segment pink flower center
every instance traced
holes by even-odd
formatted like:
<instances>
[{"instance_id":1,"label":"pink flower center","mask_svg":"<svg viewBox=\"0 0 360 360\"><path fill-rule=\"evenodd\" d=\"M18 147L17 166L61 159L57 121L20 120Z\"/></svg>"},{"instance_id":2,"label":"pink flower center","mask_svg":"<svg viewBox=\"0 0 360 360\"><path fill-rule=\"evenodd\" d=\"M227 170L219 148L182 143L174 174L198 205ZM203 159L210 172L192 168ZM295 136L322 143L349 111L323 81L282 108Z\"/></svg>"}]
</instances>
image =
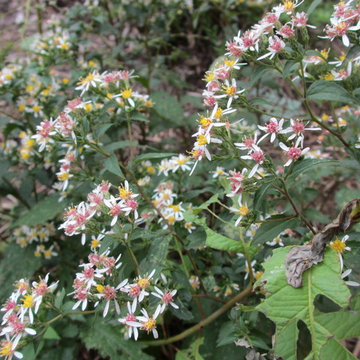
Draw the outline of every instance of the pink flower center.
<instances>
[{"instance_id":1,"label":"pink flower center","mask_svg":"<svg viewBox=\"0 0 360 360\"><path fill-rule=\"evenodd\" d=\"M137 201L133 200L130 200L126 202L126 206L130 207L133 211L137 209L138 205Z\"/></svg>"},{"instance_id":2,"label":"pink flower center","mask_svg":"<svg viewBox=\"0 0 360 360\"><path fill-rule=\"evenodd\" d=\"M244 140L243 138L243 142L247 148L251 149L254 143L254 139L250 138L247 139L246 137Z\"/></svg>"},{"instance_id":3,"label":"pink flower center","mask_svg":"<svg viewBox=\"0 0 360 360\"><path fill-rule=\"evenodd\" d=\"M94 276L94 269L89 267L87 269L86 267L83 271L83 274L85 278L90 279L92 279Z\"/></svg>"},{"instance_id":4,"label":"pink flower center","mask_svg":"<svg viewBox=\"0 0 360 360\"><path fill-rule=\"evenodd\" d=\"M262 163L265 158L263 152L261 151L257 151L251 154L251 158L257 163L259 164Z\"/></svg>"},{"instance_id":5,"label":"pink flower center","mask_svg":"<svg viewBox=\"0 0 360 360\"><path fill-rule=\"evenodd\" d=\"M170 292L169 290L166 290L165 294L164 294L162 299L165 305L166 303L166 305L169 304L171 302L172 302L173 297Z\"/></svg>"},{"instance_id":6,"label":"pink flower center","mask_svg":"<svg viewBox=\"0 0 360 360\"><path fill-rule=\"evenodd\" d=\"M126 317L125 318L126 322L128 322L133 321L131 322L137 321L136 317L132 314L128 313Z\"/></svg>"},{"instance_id":7,"label":"pink flower center","mask_svg":"<svg viewBox=\"0 0 360 360\"><path fill-rule=\"evenodd\" d=\"M132 297L136 297L140 294L141 290L140 286L139 285L135 285L130 287L129 295Z\"/></svg>"},{"instance_id":8,"label":"pink flower center","mask_svg":"<svg viewBox=\"0 0 360 360\"><path fill-rule=\"evenodd\" d=\"M116 295L116 291L115 288L114 288L110 286L106 286L104 289L103 293L105 298L105 299L112 300L110 299L115 299Z\"/></svg>"},{"instance_id":9,"label":"pink flower center","mask_svg":"<svg viewBox=\"0 0 360 360\"><path fill-rule=\"evenodd\" d=\"M288 150L288 154L289 158L294 159L292 160L297 160L301 155L301 149L299 148L293 147Z\"/></svg>"},{"instance_id":10,"label":"pink flower center","mask_svg":"<svg viewBox=\"0 0 360 360\"><path fill-rule=\"evenodd\" d=\"M270 47L273 51L278 52L280 52L283 48L283 43L279 40L275 40L271 45Z\"/></svg>"},{"instance_id":11,"label":"pink flower center","mask_svg":"<svg viewBox=\"0 0 360 360\"><path fill-rule=\"evenodd\" d=\"M303 133L305 129L305 127L303 123L299 122L295 122L292 126L293 131L297 134L299 133Z\"/></svg>"},{"instance_id":12,"label":"pink flower center","mask_svg":"<svg viewBox=\"0 0 360 360\"><path fill-rule=\"evenodd\" d=\"M122 211L121 207L119 206L121 205L116 204L110 209L109 213L110 215L115 216L119 215Z\"/></svg>"},{"instance_id":13,"label":"pink flower center","mask_svg":"<svg viewBox=\"0 0 360 360\"><path fill-rule=\"evenodd\" d=\"M267 125L267 129L265 130L269 133L277 133L278 129L279 129L279 125L275 122L274 121L270 121L269 125L268 123Z\"/></svg>"}]
</instances>

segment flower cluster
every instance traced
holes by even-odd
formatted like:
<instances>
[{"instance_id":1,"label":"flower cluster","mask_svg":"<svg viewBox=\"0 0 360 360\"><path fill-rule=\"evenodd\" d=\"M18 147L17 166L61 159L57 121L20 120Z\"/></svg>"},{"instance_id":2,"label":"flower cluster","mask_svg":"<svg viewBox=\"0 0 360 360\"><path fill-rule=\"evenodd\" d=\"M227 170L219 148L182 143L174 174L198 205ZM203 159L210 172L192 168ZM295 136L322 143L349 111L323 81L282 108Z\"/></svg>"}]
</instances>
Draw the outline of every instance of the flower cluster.
<instances>
[{"instance_id":1,"label":"flower cluster","mask_svg":"<svg viewBox=\"0 0 360 360\"><path fill-rule=\"evenodd\" d=\"M110 226L113 227L117 223L119 216L127 217L131 214L133 214L135 221L138 217L138 202L134 199L139 195L132 192L127 181L125 181L123 185L119 187L117 196L111 195L110 191L112 184L104 182L97 186L93 191L88 194L86 202L84 201L66 211L64 222L60 225L59 229L64 229L64 231L67 236L71 236L81 234L81 241L84 246L87 232L92 234L90 222L94 216L106 215L111 218Z\"/></svg>"},{"instance_id":2,"label":"flower cluster","mask_svg":"<svg viewBox=\"0 0 360 360\"><path fill-rule=\"evenodd\" d=\"M0 342L0 355L5 357L5 359L9 360L14 356L19 359L23 357L21 353L17 351L19 342L28 335L32 336L37 334L34 328L34 317L38 312L45 297L56 289L58 282L48 285L49 273L43 278L40 277L38 282L35 281L30 284L28 280L22 279L15 284L16 289L9 297L0 310L3 314L1 325L2 327L0 335L3 339Z\"/></svg>"},{"instance_id":3,"label":"flower cluster","mask_svg":"<svg viewBox=\"0 0 360 360\"><path fill-rule=\"evenodd\" d=\"M76 302L73 307L74 310L81 306L82 312L86 309L89 303L93 303L95 308L101 304L104 304L103 317L107 317L111 304L117 315L120 315L122 305L126 305L128 311L126 316L118 320L127 327L129 337L133 336L136 341L138 337L138 329L153 333L156 339L158 335L156 328L156 319L159 314L163 313L168 305L178 310L178 306L174 303L173 299L177 291L166 289L160 290L158 282L167 283L166 279L162 274L161 279L152 279L155 273L155 269L149 274L145 274L137 277L131 282L124 278L120 283L115 282L117 269L121 266L120 260L121 254L116 258L109 256L109 249L99 255L95 250L89 255L88 262L79 266L83 268L82 272L77 273L73 285L74 291L68 295L73 295ZM149 308L149 302L144 300L150 296L150 294L160 300L154 312L154 316L149 316L145 307ZM136 315L137 309L141 304L142 308L140 310L141 315ZM157 283L158 286L152 285L152 282ZM144 307L144 303L148 304ZM150 292L151 289L155 290Z\"/></svg>"},{"instance_id":4,"label":"flower cluster","mask_svg":"<svg viewBox=\"0 0 360 360\"><path fill-rule=\"evenodd\" d=\"M65 191L69 183L69 179L73 177L75 173L81 171L78 162L83 159L85 152L93 152L99 149L100 144L94 141L92 132L87 132L84 137L84 117L91 124L95 126L101 116L105 114L115 117L122 113L127 113L133 111L142 112L151 107L152 103L148 96L135 91L130 85L130 80L134 77L132 72L126 70L107 72L100 74L95 70L90 72L78 82L76 89L81 91L80 96L68 101L62 112L54 119L51 118L42 120L36 128L36 134L32 136L39 147L39 152L66 148L66 155L57 161L61 168L57 173L58 180L62 183L62 190ZM86 99L82 98L85 93L89 93L90 97ZM64 145L61 147L57 146L60 144Z\"/></svg>"},{"instance_id":5,"label":"flower cluster","mask_svg":"<svg viewBox=\"0 0 360 360\"><path fill-rule=\"evenodd\" d=\"M30 244L37 243L36 248L34 254L37 258L42 256L46 259L49 259L54 256L58 255L54 250L54 244L46 248L44 244L48 242L52 236L54 236L56 231L54 225L49 223L44 226L42 225L38 225L34 227L30 227L25 225L15 229L13 232L13 236L17 244L21 247L25 247Z\"/></svg>"},{"instance_id":6,"label":"flower cluster","mask_svg":"<svg viewBox=\"0 0 360 360\"><path fill-rule=\"evenodd\" d=\"M360 13L358 8L352 6L352 1L345 2L341 1L336 5L334 7L334 11L330 19L330 24L327 25L324 30L326 34L324 38L328 38L332 41L337 37L341 37L344 46L349 47L351 44L348 34L349 31L356 31L360 29Z\"/></svg>"}]
</instances>

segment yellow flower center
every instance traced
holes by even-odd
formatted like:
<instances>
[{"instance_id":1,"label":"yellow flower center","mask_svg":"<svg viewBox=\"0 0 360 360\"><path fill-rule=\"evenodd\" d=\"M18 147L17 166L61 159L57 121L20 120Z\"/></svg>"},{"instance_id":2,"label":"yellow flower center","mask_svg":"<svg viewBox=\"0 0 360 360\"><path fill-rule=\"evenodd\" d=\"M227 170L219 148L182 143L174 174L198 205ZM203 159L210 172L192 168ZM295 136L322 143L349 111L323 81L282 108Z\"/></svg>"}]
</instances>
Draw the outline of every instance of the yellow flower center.
<instances>
[{"instance_id":1,"label":"yellow flower center","mask_svg":"<svg viewBox=\"0 0 360 360\"><path fill-rule=\"evenodd\" d=\"M131 191L127 190L123 187L119 187L118 190L119 188L119 195L121 199L125 199L129 197L132 193Z\"/></svg>"},{"instance_id":2,"label":"yellow flower center","mask_svg":"<svg viewBox=\"0 0 360 360\"><path fill-rule=\"evenodd\" d=\"M12 342L8 342L0 348L0 355L3 356L7 356L12 354L13 352L12 347L13 343Z\"/></svg>"},{"instance_id":3,"label":"yellow flower center","mask_svg":"<svg viewBox=\"0 0 360 360\"><path fill-rule=\"evenodd\" d=\"M132 89L127 89L123 91L122 90L121 94L124 99L129 99L132 95Z\"/></svg>"},{"instance_id":4,"label":"yellow flower center","mask_svg":"<svg viewBox=\"0 0 360 360\"><path fill-rule=\"evenodd\" d=\"M88 75L79 82L77 84L79 85L83 85L90 82L94 80L94 74L90 73Z\"/></svg>"},{"instance_id":5,"label":"yellow flower center","mask_svg":"<svg viewBox=\"0 0 360 360\"><path fill-rule=\"evenodd\" d=\"M147 170L148 173L152 175L156 173L154 172L156 172L154 167L152 166L148 166L146 170Z\"/></svg>"},{"instance_id":6,"label":"yellow flower center","mask_svg":"<svg viewBox=\"0 0 360 360\"><path fill-rule=\"evenodd\" d=\"M37 105L36 105L32 107L33 111L37 113L38 112L42 109Z\"/></svg>"},{"instance_id":7,"label":"yellow flower center","mask_svg":"<svg viewBox=\"0 0 360 360\"><path fill-rule=\"evenodd\" d=\"M239 214L242 216L246 216L249 212L249 210L247 206L243 205L242 205L239 210Z\"/></svg>"},{"instance_id":8,"label":"yellow flower center","mask_svg":"<svg viewBox=\"0 0 360 360\"><path fill-rule=\"evenodd\" d=\"M144 289L148 287L150 284L150 282L148 278L146 277L142 278L141 278L137 281L137 285L141 287L140 288Z\"/></svg>"},{"instance_id":9,"label":"yellow flower center","mask_svg":"<svg viewBox=\"0 0 360 360\"><path fill-rule=\"evenodd\" d=\"M232 86L228 87L226 87L225 90L226 94L230 97L235 95L236 93L236 88Z\"/></svg>"},{"instance_id":10,"label":"yellow flower center","mask_svg":"<svg viewBox=\"0 0 360 360\"><path fill-rule=\"evenodd\" d=\"M258 280L262 277L263 274L264 273L259 271L255 273L255 277L257 281Z\"/></svg>"},{"instance_id":11,"label":"yellow flower center","mask_svg":"<svg viewBox=\"0 0 360 360\"><path fill-rule=\"evenodd\" d=\"M205 136L201 134L199 134L197 138L197 141L199 145L206 145L208 142Z\"/></svg>"},{"instance_id":12,"label":"yellow flower center","mask_svg":"<svg viewBox=\"0 0 360 360\"><path fill-rule=\"evenodd\" d=\"M151 318L149 319L145 322L144 322L143 326L144 330L148 331L148 332L152 330L156 327L156 321L153 319Z\"/></svg>"},{"instance_id":13,"label":"yellow flower center","mask_svg":"<svg viewBox=\"0 0 360 360\"><path fill-rule=\"evenodd\" d=\"M335 250L335 251L339 253L343 253L344 251L346 246L345 242L343 242L338 239L335 240L335 241L330 244L330 247Z\"/></svg>"},{"instance_id":14,"label":"yellow flower center","mask_svg":"<svg viewBox=\"0 0 360 360\"><path fill-rule=\"evenodd\" d=\"M32 307L33 305L33 296L31 295L27 295L22 299L23 303L23 307L28 308Z\"/></svg>"},{"instance_id":15,"label":"yellow flower center","mask_svg":"<svg viewBox=\"0 0 360 360\"><path fill-rule=\"evenodd\" d=\"M224 64L230 68L235 64L235 60L226 60L225 59Z\"/></svg>"},{"instance_id":16,"label":"yellow flower center","mask_svg":"<svg viewBox=\"0 0 360 360\"><path fill-rule=\"evenodd\" d=\"M90 112L93 110L93 105L89 103L85 104L84 103L84 107L85 111Z\"/></svg>"},{"instance_id":17,"label":"yellow flower center","mask_svg":"<svg viewBox=\"0 0 360 360\"><path fill-rule=\"evenodd\" d=\"M97 293L102 293L104 290L104 286L100 284L99 283L96 287L96 290L99 292Z\"/></svg>"},{"instance_id":18,"label":"yellow flower center","mask_svg":"<svg viewBox=\"0 0 360 360\"><path fill-rule=\"evenodd\" d=\"M98 246L100 242L97 240L95 239L91 241L91 247L94 248L98 247Z\"/></svg>"},{"instance_id":19,"label":"yellow flower center","mask_svg":"<svg viewBox=\"0 0 360 360\"><path fill-rule=\"evenodd\" d=\"M327 81L331 81L334 80L334 75L329 72L321 77L323 78L323 79Z\"/></svg>"},{"instance_id":20,"label":"yellow flower center","mask_svg":"<svg viewBox=\"0 0 360 360\"><path fill-rule=\"evenodd\" d=\"M69 179L69 173L65 172L65 173L58 174L58 178L60 181L64 181L68 179Z\"/></svg>"},{"instance_id":21,"label":"yellow flower center","mask_svg":"<svg viewBox=\"0 0 360 360\"><path fill-rule=\"evenodd\" d=\"M176 220L174 216L169 216L167 219L170 225L173 225L174 224Z\"/></svg>"},{"instance_id":22,"label":"yellow flower center","mask_svg":"<svg viewBox=\"0 0 360 360\"><path fill-rule=\"evenodd\" d=\"M221 108L218 108L214 116L216 119L220 119L222 115L222 111L223 112Z\"/></svg>"},{"instance_id":23,"label":"yellow flower center","mask_svg":"<svg viewBox=\"0 0 360 360\"><path fill-rule=\"evenodd\" d=\"M21 104L18 106L18 110L21 112L24 112L25 110L25 105Z\"/></svg>"},{"instance_id":24,"label":"yellow flower center","mask_svg":"<svg viewBox=\"0 0 360 360\"><path fill-rule=\"evenodd\" d=\"M204 128L206 128L212 123L212 119L211 121L210 119L203 116L201 116L200 119L200 125Z\"/></svg>"},{"instance_id":25,"label":"yellow flower center","mask_svg":"<svg viewBox=\"0 0 360 360\"><path fill-rule=\"evenodd\" d=\"M51 250L47 250L45 251L44 252L44 256L46 259L50 259L52 254Z\"/></svg>"},{"instance_id":26,"label":"yellow flower center","mask_svg":"<svg viewBox=\"0 0 360 360\"><path fill-rule=\"evenodd\" d=\"M206 82L210 82L211 81L215 78L215 73L213 72L209 72L211 73L206 74L204 79Z\"/></svg>"},{"instance_id":27,"label":"yellow flower center","mask_svg":"<svg viewBox=\"0 0 360 360\"><path fill-rule=\"evenodd\" d=\"M288 0L284 1L283 0L284 7L286 12L292 11L293 10L295 5L292 1L286 1Z\"/></svg>"}]
</instances>

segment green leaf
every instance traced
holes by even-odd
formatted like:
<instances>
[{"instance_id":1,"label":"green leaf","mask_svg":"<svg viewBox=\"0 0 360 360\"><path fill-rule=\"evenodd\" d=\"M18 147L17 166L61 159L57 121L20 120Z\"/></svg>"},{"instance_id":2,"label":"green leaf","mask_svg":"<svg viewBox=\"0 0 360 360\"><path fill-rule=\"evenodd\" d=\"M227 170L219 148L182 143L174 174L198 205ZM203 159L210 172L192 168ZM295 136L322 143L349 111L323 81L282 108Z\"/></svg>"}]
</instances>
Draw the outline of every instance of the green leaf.
<instances>
[{"instance_id":1,"label":"green leaf","mask_svg":"<svg viewBox=\"0 0 360 360\"><path fill-rule=\"evenodd\" d=\"M60 337L57 333L52 327L48 327L48 328L44 334L43 337L46 339L60 339Z\"/></svg>"},{"instance_id":2,"label":"green leaf","mask_svg":"<svg viewBox=\"0 0 360 360\"><path fill-rule=\"evenodd\" d=\"M67 201L58 202L59 196L58 194L52 194L35 204L32 208L21 215L14 224L14 226L25 225L32 226L40 224L46 224L50 220L54 218L58 214L63 212L67 205Z\"/></svg>"},{"instance_id":3,"label":"green leaf","mask_svg":"<svg viewBox=\"0 0 360 360\"><path fill-rule=\"evenodd\" d=\"M135 113L131 115L131 120L135 120L145 122L149 122L149 119L144 115L138 112Z\"/></svg>"},{"instance_id":4,"label":"green leaf","mask_svg":"<svg viewBox=\"0 0 360 360\"><path fill-rule=\"evenodd\" d=\"M258 210L266 203L265 198L266 194L271 190L273 183L268 183L263 185L255 192L254 196L254 200L253 204L254 210Z\"/></svg>"},{"instance_id":5,"label":"green leaf","mask_svg":"<svg viewBox=\"0 0 360 360\"><path fill-rule=\"evenodd\" d=\"M193 214L191 210L184 212L184 217L186 221L194 222L194 223L203 227L206 233L206 245L210 247L218 250L235 252L239 252L243 254L245 253L244 247L241 241L234 240L227 237L216 232L209 228L206 224L206 220L203 218L198 218ZM257 247L247 246L247 251L250 257L253 257L257 253L258 249Z\"/></svg>"},{"instance_id":6,"label":"green leaf","mask_svg":"<svg viewBox=\"0 0 360 360\"><path fill-rule=\"evenodd\" d=\"M307 13L307 16L311 16L310 15L318 6L319 5L322 3L322 0L315 0L311 2L311 4L308 9L306 13Z\"/></svg>"},{"instance_id":7,"label":"green leaf","mask_svg":"<svg viewBox=\"0 0 360 360\"><path fill-rule=\"evenodd\" d=\"M308 88L307 95L308 99L316 100L335 101L348 104L357 104L360 102L340 85L336 83L328 81L322 80L317 80Z\"/></svg>"},{"instance_id":8,"label":"green leaf","mask_svg":"<svg viewBox=\"0 0 360 360\"><path fill-rule=\"evenodd\" d=\"M311 170L311 171L315 171L320 167L322 167L327 166L325 167L334 166L340 166L341 164L340 162L336 160L316 159L303 159L303 160L295 162L295 163L290 176L287 178L286 182L288 183L293 181L298 177L296 176L302 175L306 173Z\"/></svg>"},{"instance_id":9,"label":"green leaf","mask_svg":"<svg viewBox=\"0 0 360 360\"><path fill-rule=\"evenodd\" d=\"M160 116L165 118L176 124L181 124L184 117L184 112L182 107L175 97L171 96L167 92L163 91L156 91L151 94L151 98L154 103L154 109Z\"/></svg>"},{"instance_id":10,"label":"green leaf","mask_svg":"<svg viewBox=\"0 0 360 360\"><path fill-rule=\"evenodd\" d=\"M130 142L129 140L125 140L123 141L111 142L111 143L104 146L104 150L108 152L113 152L114 150L130 146ZM137 141L133 141L132 144L132 146L137 146L138 144L138 142Z\"/></svg>"},{"instance_id":11,"label":"green leaf","mask_svg":"<svg viewBox=\"0 0 360 360\"><path fill-rule=\"evenodd\" d=\"M264 243L268 241L272 241L276 237L283 231L289 228L291 229L296 228L300 223L300 219L296 218L280 221L283 217L282 215L278 215L272 217L266 220L275 220L273 221L265 222L261 224L260 228L256 232L252 242L255 244L259 244Z\"/></svg>"},{"instance_id":12,"label":"green leaf","mask_svg":"<svg viewBox=\"0 0 360 360\"><path fill-rule=\"evenodd\" d=\"M11 243L6 248L3 254L3 257L0 262L0 282L1 286L0 291L0 303L3 303L13 290L13 283L22 278L29 278L41 267L42 263L41 259L34 256L33 250L29 247L21 248L16 243Z\"/></svg>"},{"instance_id":13,"label":"green leaf","mask_svg":"<svg viewBox=\"0 0 360 360\"><path fill-rule=\"evenodd\" d=\"M114 174L122 178L124 178L124 176L120 168L118 160L113 152L105 161L104 163L105 169Z\"/></svg>"},{"instance_id":14,"label":"green leaf","mask_svg":"<svg viewBox=\"0 0 360 360\"><path fill-rule=\"evenodd\" d=\"M143 161L155 159L160 159L174 156L175 155L177 154L173 153L146 153L141 155L140 155L135 158L134 161L135 164L139 163Z\"/></svg>"},{"instance_id":15,"label":"green leaf","mask_svg":"<svg viewBox=\"0 0 360 360\"><path fill-rule=\"evenodd\" d=\"M160 237L157 237L152 240L150 248L147 253L146 257L141 261L140 266L142 272L150 272L154 269L156 269L158 274L164 267L164 261L166 258L168 251L168 249L171 238L170 236L164 236Z\"/></svg>"},{"instance_id":16,"label":"green leaf","mask_svg":"<svg viewBox=\"0 0 360 360\"><path fill-rule=\"evenodd\" d=\"M91 328L84 329L80 332L80 336L88 349L96 348L102 357L109 357L113 360L119 360L123 359L132 360L150 360L154 358L141 350L146 346L130 339L126 340L124 337L121 326L111 326L98 320L95 322L90 322L90 324L94 324Z\"/></svg>"},{"instance_id":17,"label":"green leaf","mask_svg":"<svg viewBox=\"0 0 360 360\"><path fill-rule=\"evenodd\" d=\"M325 358L319 356L320 350L327 342L330 337L334 336L340 324L347 321L342 311L325 314L315 311L314 301L317 296L321 294L327 297L340 307L347 306L350 295L349 290L341 278L339 257L335 251L328 249L325 254L323 262L311 268L304 273L303 278L304 285L300 288L294 288L287 284L285 273L285 258L290 247L274 249L272 258L263 264L265 270L264 274L255 285L264 284L264 289L267 294L265 299L257 306L257 310L264 312L276 325L275 344L274 349L276 354L286 359L296 360L296 354L298 335L297 324L300 320L304 322L310 331L312 342L312 348L311 359L327 359L332 358L343 359L343 357L333 357ZM329 320L333 317L337 317L337 323L330 324Z\"/></svg>"}]
</instances>

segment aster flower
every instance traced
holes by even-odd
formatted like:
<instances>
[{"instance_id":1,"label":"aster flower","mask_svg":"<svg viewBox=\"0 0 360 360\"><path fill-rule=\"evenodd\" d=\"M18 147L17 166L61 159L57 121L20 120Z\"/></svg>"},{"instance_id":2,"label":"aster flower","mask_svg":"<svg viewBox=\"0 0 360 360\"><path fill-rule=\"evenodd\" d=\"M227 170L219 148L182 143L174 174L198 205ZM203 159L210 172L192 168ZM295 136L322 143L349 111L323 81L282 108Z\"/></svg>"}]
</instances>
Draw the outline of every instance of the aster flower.
<instances>
[{"instance_id":1,"label":"aster flower","mask_svg":"<svg viewBox=\"0 0 360 360\"><path fill-rule=\"evenodd\" d=\"M171 305L174 309L179 309L179 306L177 305L173 302L173 298L176 294L178 290L171 290L173 291L167 290L163 291L158 288L159 287L154 286L155 292L151 292L152 295L162 300L162 304L157 305L159 309L160 307L159 313L163 313L167 305Z\"/></svg>"}]
</instances>

